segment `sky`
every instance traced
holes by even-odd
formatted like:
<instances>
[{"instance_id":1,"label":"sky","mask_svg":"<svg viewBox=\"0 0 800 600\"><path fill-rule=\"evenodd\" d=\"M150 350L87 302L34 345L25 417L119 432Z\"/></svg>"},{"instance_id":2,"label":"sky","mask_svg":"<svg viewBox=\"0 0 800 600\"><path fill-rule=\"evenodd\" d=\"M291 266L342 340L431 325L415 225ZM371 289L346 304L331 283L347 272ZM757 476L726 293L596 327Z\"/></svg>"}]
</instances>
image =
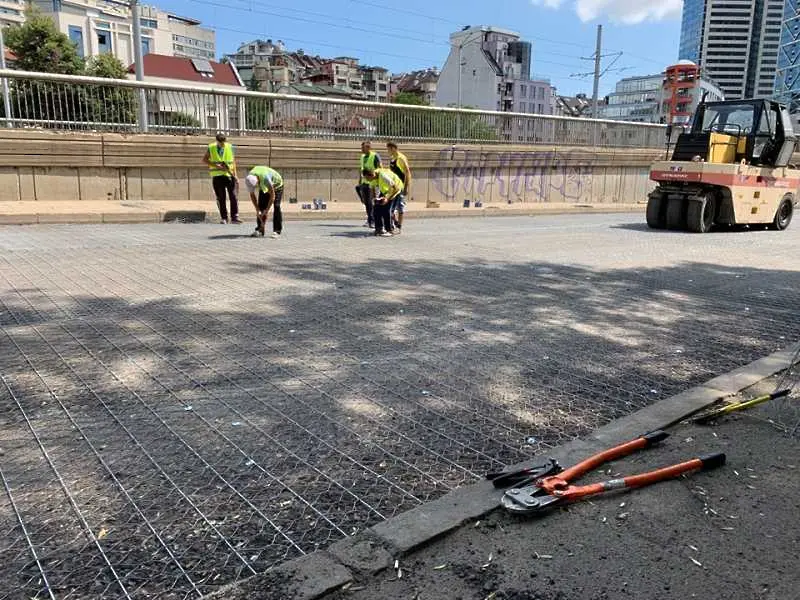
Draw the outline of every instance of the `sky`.
<instances>
[{"instance_id":1,"label":"sky","mask_svg":"<svg viewBox=\"0 0 800 600\"><path fill-rule=\"evenodd\" d=\"M288 49L329 57L346 55L359 58L362 64L384 66L394 73L435 66L441 68L449 51L449 34L468 25L491 25L519 32L523 39L533 43L532 75L551 79L561 95L592 92L593 56L598 23L603 25L603 66L609 69L601 80L600 95L612 92L616 81L624 77L657 73L677 59L682 0L437 0L222 0L148 0L166 10L196 18L217 31L217 51L220 56L235 51L239 44L254 39L283 40Z\"/></svg>"}]
</instances>

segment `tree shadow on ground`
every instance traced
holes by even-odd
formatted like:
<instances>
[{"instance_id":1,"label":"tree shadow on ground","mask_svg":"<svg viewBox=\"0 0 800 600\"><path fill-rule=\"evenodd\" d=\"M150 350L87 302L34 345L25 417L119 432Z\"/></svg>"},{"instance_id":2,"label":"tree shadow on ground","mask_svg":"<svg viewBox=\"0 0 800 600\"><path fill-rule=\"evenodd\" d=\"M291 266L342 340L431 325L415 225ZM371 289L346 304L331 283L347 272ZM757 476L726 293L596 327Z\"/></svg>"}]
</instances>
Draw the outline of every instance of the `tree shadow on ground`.
<instances>
[{"instance_id":1,"label":"tree shadow on ground","mask_svg":"<svg viewBox=\"0 0 800 600\"><path fill-rule=\"evenodd\" d=\"M0 370L7 385L0 386L0 447L5 448L2 470L34 544L65 552L44 567L68 589L87 594L121 577L141 597L168 589L203 592L336 540L475 479L488 470L531 457L614 419L783 347L800 336L797 314L800 273L689 263L667 268L598 271L543 262L428 261L374 260L357 265L330 258L307 260L286 258L272 262L231 262L222 268L237 276L234 283L209 280L207 297L133 300L91 291L57 298L34 287L2 291ZM31 597L41 590L27 545L18 544L7 553L0 575ZM25 539L5 494L0 526L15 539ZM88 579L82 566L98 564L101 547L115 572L103 565ZM48 514L67 513L69 528L50 528ZM87 541L74 551L76 534ZM91 539L105 529L102 544Z\"/></svg>"}]
</instances>

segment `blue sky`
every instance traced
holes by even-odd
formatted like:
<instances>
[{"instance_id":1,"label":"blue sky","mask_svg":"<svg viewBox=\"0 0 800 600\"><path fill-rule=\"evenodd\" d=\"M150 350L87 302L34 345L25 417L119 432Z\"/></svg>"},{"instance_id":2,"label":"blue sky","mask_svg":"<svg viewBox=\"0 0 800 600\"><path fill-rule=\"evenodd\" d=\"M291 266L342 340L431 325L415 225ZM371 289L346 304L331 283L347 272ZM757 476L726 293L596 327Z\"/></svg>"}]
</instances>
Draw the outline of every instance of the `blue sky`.
<instances>
[{"instance_id":1,"label":"blue sky","mask_svg":"<svg viewBox=\"0 0 800 600\"><path fill-rule=\"evenodd\" d=\"M593 62L581 59L594 53L596 24L603 24L605 53L623 52L601 82L601 93L608 93L620 77L658 72L676 59L680 27L680 0L489 0L285 0L150 0L167 10L197 18L217 30L218 54L233 52L239 43L258 38L282 39L289 48L323 56L345 55L358 57L362 63L384 66L395 72L442 65L449 51L448 35L466 25L492 25L514 30L533 43L533 71L537 75L551 78L561 94L591 93L592 79L571 76L593 70ZM607 66L615 57L609 56L603 61Z\"/></svg>"}]
</instances>

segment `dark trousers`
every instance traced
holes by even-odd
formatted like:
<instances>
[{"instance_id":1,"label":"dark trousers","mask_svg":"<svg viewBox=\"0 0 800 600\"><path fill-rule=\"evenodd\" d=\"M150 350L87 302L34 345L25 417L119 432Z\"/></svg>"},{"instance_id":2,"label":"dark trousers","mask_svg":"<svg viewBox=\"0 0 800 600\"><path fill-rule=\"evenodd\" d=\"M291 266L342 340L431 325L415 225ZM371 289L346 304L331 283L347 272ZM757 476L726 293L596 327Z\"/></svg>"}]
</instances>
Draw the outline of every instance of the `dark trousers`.
<instances>
[{"instance_id":1,"label":"dark trousers","mask_svg":"<svg viewBox=\"0 0 800 600\"><path fill-rule=\"evenodd\" d=\"M374 204L375 226L375 230L376 234L382 231L390 232L393 231L393 227L391 219L390 208L390 203L388 202L381 204L377 202Z\"/></svg>"},{"instance_id":2,"label":"dark trousers","mask_svg":"<svg viewBox=\"0 0 800 600\"><path fill-rule=\"evenodd\" d=\"M221 219L228 220L228 213L226 205L226 192L230 199L230 214L231 218L238 218L238 204L235 181L234 177L222 176L215 176L212 180L212 184L216 197Z\"/></svg>"},{"instance_id":3,"label":"dark trousers","mask_svg":"<svg viewBox=\"0 0 800 600\"><path fill-rule=\"evenodd\" d=\"M361 201L365 208L369 225L372 226L374 222L374 188L368 184L361 184L356 187L356 191Z\"/></svg>"},{"instance_id":4,"label":"dark trousers","mask_svg":"<svg viewBox=\"0 0 800 600\"><path fill-rule=\"evenodd\" d=\"M282 231L282 213L281 204L283 192L283 188L275 188L275 197L273 205L273 232L280 234ZM266 211L269 209L268 198L268 193L259 190L258 205L259 212ZM260 217L257 217L257 227L259 230L262 226L260 221Z\"/></svg>"}]
</instances>

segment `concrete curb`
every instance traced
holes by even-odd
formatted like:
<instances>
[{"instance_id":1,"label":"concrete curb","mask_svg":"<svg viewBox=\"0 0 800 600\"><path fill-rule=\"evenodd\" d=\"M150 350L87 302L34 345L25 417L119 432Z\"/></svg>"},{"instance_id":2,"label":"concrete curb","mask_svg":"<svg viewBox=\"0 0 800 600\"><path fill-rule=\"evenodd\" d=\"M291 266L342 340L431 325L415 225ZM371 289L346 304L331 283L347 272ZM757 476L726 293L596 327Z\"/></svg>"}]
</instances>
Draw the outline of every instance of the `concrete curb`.
<instances>
[{"instance_id":1,"label":"concrete curb","mask_svg":"<svg viewBox=\"0 0 800 600\"><path fill-rule=\"evenodd\" d=\"M202 210L179 210L159 211L137 210L127 212L59 213L0 214L0 225L72 224L103 223L114 223L133 224L167 222L215 222L215 215ZM424 208L407 213L406 218L412 219L423 218L526 216L575 214L613 214L633 212L630 205L621 206L607 205L575 205L569 209L559 208L542 208L540 204L538 208L507 208L449 209L430 209ZM284 211L284 219L288 221L329 220L361 220L365 217L363 211L345 211L341 212L318 210L309 210L300 212Z\"/></svg>"},{"instance_id":2,"label":"concrete curb","mask_svg":"<svg viewBox=\"0 0 800 600\"><path fill-rule=\"evenodd\" d=\"M434 501L415 508L376 525L354 537L337 542L325 551L319 551L290 561L263 574L257 575L206 596L202 600L315 600L334 590L352 582L355 574L373 574L390 567L395 557L404 555L450 532L463 524L480 518L498 507L501 492L494 489L490 482L483 481L453 491ZM553 449L548 455L567 465L574 463L586 456L610 446L630 440L643 433L668 427L720 400L740 392L787 368L800 344L796 343L789 348L772 354L679 394L663 400L601 427L584 439L577 439ZM520 468L540 463L542 456L515 467Z\"/></svg>"}]
</instances>

